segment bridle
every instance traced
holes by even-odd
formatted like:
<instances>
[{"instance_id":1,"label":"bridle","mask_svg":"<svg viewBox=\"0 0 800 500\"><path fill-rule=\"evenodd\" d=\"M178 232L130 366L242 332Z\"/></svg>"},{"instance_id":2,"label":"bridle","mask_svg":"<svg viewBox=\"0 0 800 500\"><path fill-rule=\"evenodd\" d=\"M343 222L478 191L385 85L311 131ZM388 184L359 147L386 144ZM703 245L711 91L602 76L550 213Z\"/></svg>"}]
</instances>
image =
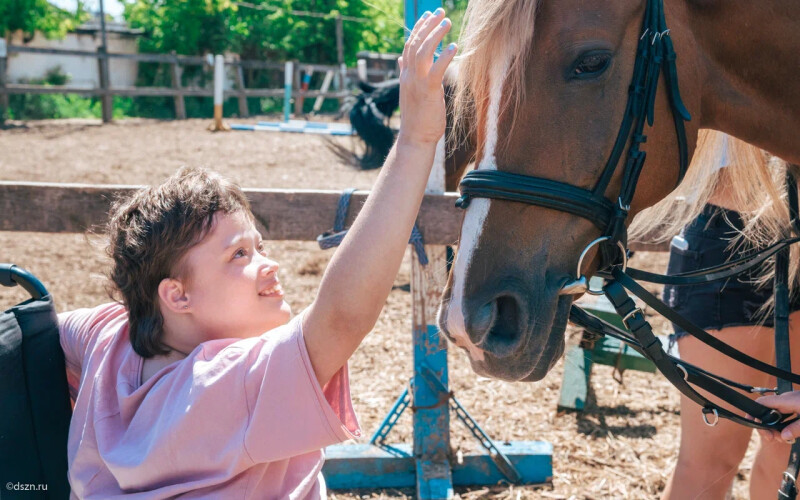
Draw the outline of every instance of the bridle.
<instances>
[{"instance_id":1,"label":"bridle","mask_svg":"<svg viewBox=\"0 0 800 500\"><path fill-rule=\"evenodd\" d=\"M684 122L691 118L682 101L678 87L676 56L666 23L662 0L648 0L644 16L643 29L638 45L625 113L611 153L597 182L591 190L548 179L492 170L477 170L469 172L460 183L462 196L456 205L465 209L472 198L490 198L531 204L571 213L587 219L600 229L605 240L599 245L605 268L622 258L618 249L626 246L627 237L625 224L647 154L639 148L648 138L643 134L645 123L653 124L658 83L662 69L668 91L679 148L679 183L688 168L688 150ZM612 202L605 194L624 152L627 143L628 145L620 193ZM587 291L581 289L582 273L577 273L575 282L566 284L564 289L571 294Z\"/></svg>"},{"instance_id":2,"label":"bridle","mask_svg":"<svg viewBox=\"0 0 800 500\"><path fill-rule=\"evenodd\" d=\"M588 244L579 257L575 278L561 287L560 295L588 293L606 296L622 318L627 331L622 330L573 305L569 314L572 322L597 335L608 335L624 341L652 361L663 375L685 395L702 407L704 421L712 427L722 417L750 427L779 430L798 419L757 403L739 391L762 394L792 391L792 383L800 383L800 376L791 372L788 329L789 304L788 281L789 246L800 241L796 180L787 173L788 200L795 235L768 247L725 264L693 272L670 276L659 275L627 267L627 240L626 221L647 154L639 148L648 139L644 134L645 123L652 127L659 77L663 73L678 142L679 156L679 183L688 169L688 151L684 121L692 120L680 96L676 65L676 55L665 18L663 0L647 0L624 117L608 160L595 186L587 189L548 179L494 170L475 170L468 173L460 183L461 195L455 206L466 209L472 198L485 198L535 205L570 213L588 220L601 230L601 236ZM760 361L727 345L682 317L638 284L636 280L662 284L689 285L730 278L755 268L771 257L775 257L775 334L777 367ZM737 361L778 378L778 387L774 389L748 386L713 374L667 354L642 312L628 295L629 290L657 312L706 344ZM582 269L584 259L594 246L599 246L601 263L597 274L607 279L602 290L591 290ZM796 498L795 480L800 463L800 442L794 445L778 498ZM613 202L606 193L627 146L619 194ZM695 390L693 386L700 387L755 419L744 417L714 403Z\"/></svg>"}]
</instances>

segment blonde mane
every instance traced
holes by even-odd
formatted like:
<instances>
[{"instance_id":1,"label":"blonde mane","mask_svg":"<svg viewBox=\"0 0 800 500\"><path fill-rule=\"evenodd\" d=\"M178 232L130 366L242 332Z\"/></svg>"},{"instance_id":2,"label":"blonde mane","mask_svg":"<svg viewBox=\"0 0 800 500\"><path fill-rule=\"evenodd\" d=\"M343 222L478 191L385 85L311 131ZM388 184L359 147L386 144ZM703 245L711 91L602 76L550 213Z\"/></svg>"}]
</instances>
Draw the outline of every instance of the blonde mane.
<instances>
[{"instance_id":1,"label":"blonde mane","mask_svg":"<svg viewBox=\"0 0 800 500\"><path fill-rule=\"evenodd\" d=\"M454 101L455 121L454 133L451 137L456 147L469 136L478 137L475 133L478 124L479 110L485 110L488 106L493 65L500 57L510 62L505 77L505 95L514 97L501 103L500 114L506 113L512 105L513 116L517 116L516 111L525 98L525 57L532 43L536 12L540 0L473 0L468 3L463 20L463 26L459 41L459 67ZM478 144L478 151L482 151L482 145Z\"/></svg>"}]
</instances>

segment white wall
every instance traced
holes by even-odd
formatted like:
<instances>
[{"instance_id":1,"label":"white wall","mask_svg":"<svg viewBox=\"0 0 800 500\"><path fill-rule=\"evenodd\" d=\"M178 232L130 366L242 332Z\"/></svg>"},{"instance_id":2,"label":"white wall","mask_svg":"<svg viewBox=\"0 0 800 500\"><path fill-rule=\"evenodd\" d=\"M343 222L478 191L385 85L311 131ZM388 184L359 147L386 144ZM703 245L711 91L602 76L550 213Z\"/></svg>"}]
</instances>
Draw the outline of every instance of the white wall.
<instances>
[{"instance_id":1,"label":"white wall","mask_svg":"<svg viewBox=\"0 0 800 500\"><path fill-rule=\"evenodd\" d=\"M99 77L97 59L88 57L17 53L9 54L7 73L8 83L19 83L24 80L42 79L50 69L60 66L63 73L70 75L70 85L89 88L99 87ZM70 33L63 39L48 40L38 32L31 42L24 44L21 33L15 33L11 38L11 45L26 45L32 47L96 51L100 43L100 35ZM136 61L111 58L109 68L111 87L131 87L135 85L138 66ZM124 53L138 53L135 37L121 36L112 32L107 34L109 52Z\"/></svg>"}]
</instances>

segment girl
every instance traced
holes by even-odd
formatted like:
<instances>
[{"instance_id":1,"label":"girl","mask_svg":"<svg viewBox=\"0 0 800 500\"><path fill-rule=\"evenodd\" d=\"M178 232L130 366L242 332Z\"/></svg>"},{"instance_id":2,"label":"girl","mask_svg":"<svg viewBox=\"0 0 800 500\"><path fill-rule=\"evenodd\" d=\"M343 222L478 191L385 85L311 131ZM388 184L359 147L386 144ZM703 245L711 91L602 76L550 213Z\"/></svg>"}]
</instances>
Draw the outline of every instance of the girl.
<instances>
[{"instance_id":1,"label":"girl","mask_svg":"<svg viewBox=\"0 0 800 500\"><path fill-rule=\"evenodd\" d=\"M435 63L434 52L451 25L441 9L423 16L413 30L400 60L402 126L396 143L362 211L328 267L313 304L290 321L279 278L279 264L268 257L241 189L211 172L184 168L162 185L142 190L115 206L109 226L112 283L122 302L60 314L60 332L74 404L68 447L69 477L74 498L129 498L201 497L226 498L321 498L327 493L321 473L323 447L361 435L350 400L347 361L368 332L372 329L390 291L403 256L433 162L436 144L446 128L442 78L457 49L451 44Z\"/></svg>"},{"instance_id":2,"label":"girl","mask_svg":"<svg viewBox=\"0 0 800 500\"><path fill-rule=\"evenodd\" d=\"M705 130L700 133L697 150L689 176L678 189L683 199L669 199L636 220L641 224L631 232L641 237L644 224L664 235L681 228L681 234L672 240L668 274L693 271L727 262L781 234L788 217L785 201L781 199L786 166L776 159L768 159L763 151L720 132ZM773 294L772 268L722 281L690 286L666 286L663 300L677 312L727 344L757 359L774 363L774 331L769 303ZM725 499L738 472L752 435L751 429L723 419L713 428L706 426L699 405L681 396L681 443L676 466L663 494L662 499L704 498ZM681 359L724 377L758 387L775 387L775 378L737 362L702 343L675 325L675 334ZM788 460L789 446L779 441L762 440L755 457L750 477L750 499L774 498ZM793 355L799 350L800 303L795 295L790 306L790 334Z\"/></svg>"}]
</instances>

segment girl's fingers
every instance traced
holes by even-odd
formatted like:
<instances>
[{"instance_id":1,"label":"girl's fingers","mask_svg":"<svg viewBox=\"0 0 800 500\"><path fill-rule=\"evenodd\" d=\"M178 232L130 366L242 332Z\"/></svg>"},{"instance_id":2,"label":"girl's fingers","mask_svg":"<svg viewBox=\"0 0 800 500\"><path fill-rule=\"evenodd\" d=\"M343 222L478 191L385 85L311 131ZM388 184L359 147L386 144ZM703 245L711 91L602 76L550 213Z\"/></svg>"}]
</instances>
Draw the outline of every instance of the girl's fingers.
<instances>
[{"instance_id":1,"label":"girl's fingers","mask_svg":"<svg viewBox=\"0 0 800 500\"><path fill-rule=\"evenodd\" d=\"M444 16L444 10L439 8L432 14L428 15L419 21L412 32L406 44L407 54L405 49L404 51L406 58L406 62L409 68L415 69L416 61L416 55L421 44L425 41L429 34L441 21Z\"/></svg>"},{"instance_id":2,"label":"girl's fingers","mask_svg":"<svg viewBox=\"0 0 800 500\"><path fill-rule=\"evenodd\" d=\"M783 413L800 413L800 391L794 391L778 395L773 395L761 397L756 400L759 403L763 405L777 410Z\"/></svg>"},{"instance_id":3,"label":"girl's fingers","mask_svg":"<svg viewBox=\"0 0 800 500\"><path fill-rule=\"evenodd\" d=\"M441 85L447 68L457 53L457 46L454 42L445 47L443 50L437 61L433 65L429 74L432 85Z\"/></svg>"},{"instance_id":4,"label":"girl's fingers","mask_svg":"<svg viewBox=\"0 0 800 500\"><path fill-rule=\"evenodd\" d=\"M415 24L410 33L408 38L405 43L403 48L402 57L404 57L407 62L408 60L409 50L410 46L410 42L422 26L425 21L432 14L428 11L426 11Z\"/></svg>"},{"instance_id":5,"label":"girl's fingers","mask_svg":"<svg viewBox=\"0 0 800 500\"><path fill-rule=\"evenodd\" d=\"M416 55L417 61L428 65L432 60L433 55L437 48L451 28L452 24L450 20L445 17L439 24L434 27L420 46Z\"/></svg>"},{"instance_id":6,"label":"girl's fingers","mask_svg":"<svg viewBox=\"0 0 800 500\"><path fill-rule=\"evenodd\" d=\"M800 437L800 421L795 421L787 426L781 431L780 436L784 441L791 442Z\"/></svg>"}]
</instances>

